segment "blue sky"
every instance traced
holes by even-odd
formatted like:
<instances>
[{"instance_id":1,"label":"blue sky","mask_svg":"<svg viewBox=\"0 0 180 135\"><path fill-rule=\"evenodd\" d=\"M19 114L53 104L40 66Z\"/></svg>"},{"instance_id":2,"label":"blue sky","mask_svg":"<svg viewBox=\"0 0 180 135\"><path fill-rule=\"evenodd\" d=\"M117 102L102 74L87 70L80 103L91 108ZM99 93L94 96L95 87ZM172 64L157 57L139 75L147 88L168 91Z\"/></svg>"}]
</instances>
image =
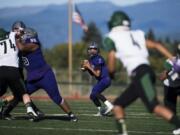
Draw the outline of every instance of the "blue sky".
<instances>
[{"instance_id":1,"label":"blue sky","mask_svg":"<svg viewBox=\"0 0 180 135\"><path fill-rule=\"evenodd\" d=\"M0 8L10 7L14 7L29 6L42 5L57 4L63 4L68 2L68 0L13 0L15 1L9 0L1 0ZM79 3L85 2L100 1L109 1L117 5L121 6L125 6L130 5L137 4L145 2L149 2L158 1L156 0L73 0L74 2Z\"/></svg>"}]
</instances>

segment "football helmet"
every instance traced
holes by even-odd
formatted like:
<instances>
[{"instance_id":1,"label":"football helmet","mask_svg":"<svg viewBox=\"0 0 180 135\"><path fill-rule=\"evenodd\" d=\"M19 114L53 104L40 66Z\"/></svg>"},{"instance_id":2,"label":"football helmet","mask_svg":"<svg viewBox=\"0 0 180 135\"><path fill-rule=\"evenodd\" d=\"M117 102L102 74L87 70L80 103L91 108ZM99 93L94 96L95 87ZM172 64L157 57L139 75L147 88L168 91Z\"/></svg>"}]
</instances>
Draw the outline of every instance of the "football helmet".
<instances>
[{"instance_id":1,"label":"football helmet","mask_svg":"<svg viewBox=\"0 0 180 135\"><path fill-rule=\"evenodd\" d=\"M24 22L20 21L17 21L13 23L12 28L13 32L14 30L18 30L22 31L26 28L26 24L25 26Z\"/></svg>"},{"instance_id":2,"label":"football helmet","mask_svg":"<svg viewBox=\"0 0 180 135\"><path fill-rule=\"evenodd\" d=\"M117 26L126 26L130 27L131 25L131 21L129 17L125 12L121 11L115 11L108 22L108 26L110 30L114 27Z\"/></svg>"},{"instance_id":3,"label":"football helmet","mask_svg":"<svg viewBox=\"0 0 180 135\"><path fill-rule=\"evenodd\" d=\"M99 53L99 49L97 44L95 42L91 42L88 47L87 50L89 56L91 57L98 54Z\"/></svg>"},{"instance_id":4,"label":"football helmet","mask_svg":"<svg viewBox=\"0 0 180 135\"><path fill-rule=\"evenodd\" d=\"M0 40L3 40L7 38L7 33L9 33L2 28L0 28Z\"/></svg>"},{"instance_id":5,"label":"football helmet","mask_svg":"<svg viewBox=\"0 0 180 135\"><path fill-rule=\"evenodd\" d=\"M32 28L25 28L24 31L24 35L23 33L22 40L24 41L28 38L37 37L38 35L36 31Z\"/></svg>"}]
</instances>

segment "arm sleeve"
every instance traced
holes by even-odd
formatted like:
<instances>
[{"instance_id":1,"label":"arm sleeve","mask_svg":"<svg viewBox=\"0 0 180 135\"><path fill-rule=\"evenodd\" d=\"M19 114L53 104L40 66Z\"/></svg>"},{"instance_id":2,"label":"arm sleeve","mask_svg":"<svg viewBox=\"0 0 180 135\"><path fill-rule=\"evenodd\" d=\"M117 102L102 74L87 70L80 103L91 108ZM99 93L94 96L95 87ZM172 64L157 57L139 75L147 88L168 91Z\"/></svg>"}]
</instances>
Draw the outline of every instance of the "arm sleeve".
<instances>
[{"instance_id":1,"label":"arm sleeve","mask_svg":"<svg viewBox=\"0 0 180 135\"><path fill-rule=\"evenodd\" d=\"M105 61L103 58L104 57L99 56L95 61L94 66L95 64L95 69L100 69L100 71L103 65L104 67Z\"/></svg>"},{"instance_id":2,"label":"arm sleeve","mask_svg":"<svg viewBox=\"0 0 180 135\"><path fill-rule=\"evenodd\" d=\"M112 50L116 51L115 45L112 39L108 37L106 37L103 42L103 49L108 52Z\"/></svg>"},{"instance_id":3,"label":"arm sleeve","mask_svg":"<svg viewBox=\"0 0 180 135\"><path fill-rule=\"evenodd\" d=\"M169 71L172 69L173 64L168 58L164 63L164 68Z\"/></svg>"}]
</instances>

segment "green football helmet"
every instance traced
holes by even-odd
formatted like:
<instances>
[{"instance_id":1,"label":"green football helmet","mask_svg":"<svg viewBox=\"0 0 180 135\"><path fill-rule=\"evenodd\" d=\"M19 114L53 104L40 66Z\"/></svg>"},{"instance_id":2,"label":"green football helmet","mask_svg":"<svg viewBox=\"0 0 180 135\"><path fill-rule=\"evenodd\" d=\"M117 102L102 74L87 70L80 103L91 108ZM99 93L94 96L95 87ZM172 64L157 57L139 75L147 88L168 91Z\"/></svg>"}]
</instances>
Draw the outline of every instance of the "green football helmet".
<instances>
[{"instance_id":1,"label":"green football helmet","mask_svg":"<svg viewBox=\"0 0 180 135\"><path fill-rule=\"evenodd\" d=\"M2 28L0 28L0 40L3 40L7 38L7 33L9 33Z\"/></svg>"},{"instance_id":2,"label":"green football helmet","mask_svg":"<svg viewBox=\"0 0 180 135\"><path fill-rule=\"evenodd\" d=\"M111 17L108 23L108 26L110 30L114 27L119 26L126 26L130 27L131 25L131 21L127 14L125 12L121 11L115 11Z\"/></svg>"}]
</instances>

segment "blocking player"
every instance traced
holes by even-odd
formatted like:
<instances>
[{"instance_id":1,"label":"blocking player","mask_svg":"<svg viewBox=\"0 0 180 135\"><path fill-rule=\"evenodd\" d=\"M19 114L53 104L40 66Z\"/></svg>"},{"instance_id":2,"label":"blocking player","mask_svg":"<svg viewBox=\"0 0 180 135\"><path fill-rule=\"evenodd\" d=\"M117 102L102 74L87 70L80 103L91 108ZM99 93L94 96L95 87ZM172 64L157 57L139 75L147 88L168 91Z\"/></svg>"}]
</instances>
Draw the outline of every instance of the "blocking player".
<instances>
[{"instance_id":1,"label":"blocking player","mask_svg":"<svg viewBox=\"0 0 180 135\"><path fill-rule=\"evenodd\" d=\"M15 38L16 40L20 38L21 38L21 37L24 33L24 29L26 28L26 24L25 26L24 22L20 21L15 21L12 26L12 29L10 33L12 32L15 33ZM14 99L14 97L12 94L11 96L7 96L0 101L1 102L0 107L0 111L3 112L1 111L6 111L7 107L5 107L8 103ZM23 65L22 61L21 52L18 52L19 62L19 70L22 80L24 80L23 69ZM0 87L0 96L1 96L7 91L8 85L9 84L5 83ZM31 102L31 105L38 116L43 116L44 114L43 115L42 111L39 110L33 102Z\"/></svg>"},{"instance_id":2,"label":"blocking player","mask_svg":"<svg viewBox=\"0 0 180 135\"><path fill-rule=\"evenodd\" d=\"M17 104L18 103L17 100L21 100L22 99L27 109L27 113L31 118L32 119L36 119L37 117L37 115L34 111L31 105L31 101L29 96L25 91L25 89L23 81L19 72L19 66L18 49L15 42L16 42L16 38L15 40L16 33L14 32L7 33L4 29L0 29L0 86L1 90L6 85L8 85L10 88L14 96L14 100L11 100L7 105L8 109L2 110L1 114L1 118L11 120L12 118L10 114L9 113Z\"/></svg>"},{"instance_id":3,"label":"blocking player","mask_svg":"<svg viewBox=\"0 0 180 135\"><path fill-rule=\"evenodd\" d=\"M140 98L150 112L155 114L163 118L175 126L177 128L173 132L174 135L180 134L180 121L176 115L171 111L167 108L159 104L156 96L155 83L155 76L154 72L150 66L148 58L148 53L147 48L151 49L155 49L157 50L168 58L172 58L171 53L160 44L149 40L145 40L144 32L140 30L131 30L131 21L127 14L121 11L116 11L112 15L108 24L110 31L104 41L104 47L108 52L108 67L111 74L113 74L115 70L115 58L119 59L127 70L128 74L131 79L131 82L126 89L114 102L114 113L118 128L119 134L124 135L128 134L126 127L125 120L125 113L124 109L138 98Z\"/></svg>"},{"instance_id":4,"label":"blocking player","mask_svg":"<svg viewBox=\"0 0 180 135\"><path fill-rule=\"evenodd\" d=\"M43 56L41 48L41 44L39 40L37 32L34 29L30 28L26 28L24 31L24 35L17 41L17 45L20 50L21 50L23 57L23 61L26 71L27 71L26 86L28 93L31 94L40 89L44 89L52 100L61 108L62 108L64 112L68 114L69 118L73 121L77 121L78 119L72 112L68 104L65 99L62 98L59 92L59 91L55 77L55 76L51 68L46 62Z\"/></svg>"},{"instance_id":5,"label":"blocking player","mask_svg":"<svg viewBox=\"0 0 180 135\"><path fill-rule=\"evenodd\" d=\"M108 70L106 66L105 60L104 59L99 53L99 49L96 43L95 42L91 42L87 50L89 58L88 60L84 60L82 67L83 72L84 71L87 71L93 76L96 78L97 82L93 87L93 88L90 94L90 98L93 102L97 108L98 109L98 113L94 115L97 116L101 116L101 108L102 108L100 100L106 105L106 109L104 113L103 111L103 115L105 115L109 113L112 110L113 106L106 98L102 93L103 91L111 85L111 79L110 79Z\"/></svg>"}]
</instances>

